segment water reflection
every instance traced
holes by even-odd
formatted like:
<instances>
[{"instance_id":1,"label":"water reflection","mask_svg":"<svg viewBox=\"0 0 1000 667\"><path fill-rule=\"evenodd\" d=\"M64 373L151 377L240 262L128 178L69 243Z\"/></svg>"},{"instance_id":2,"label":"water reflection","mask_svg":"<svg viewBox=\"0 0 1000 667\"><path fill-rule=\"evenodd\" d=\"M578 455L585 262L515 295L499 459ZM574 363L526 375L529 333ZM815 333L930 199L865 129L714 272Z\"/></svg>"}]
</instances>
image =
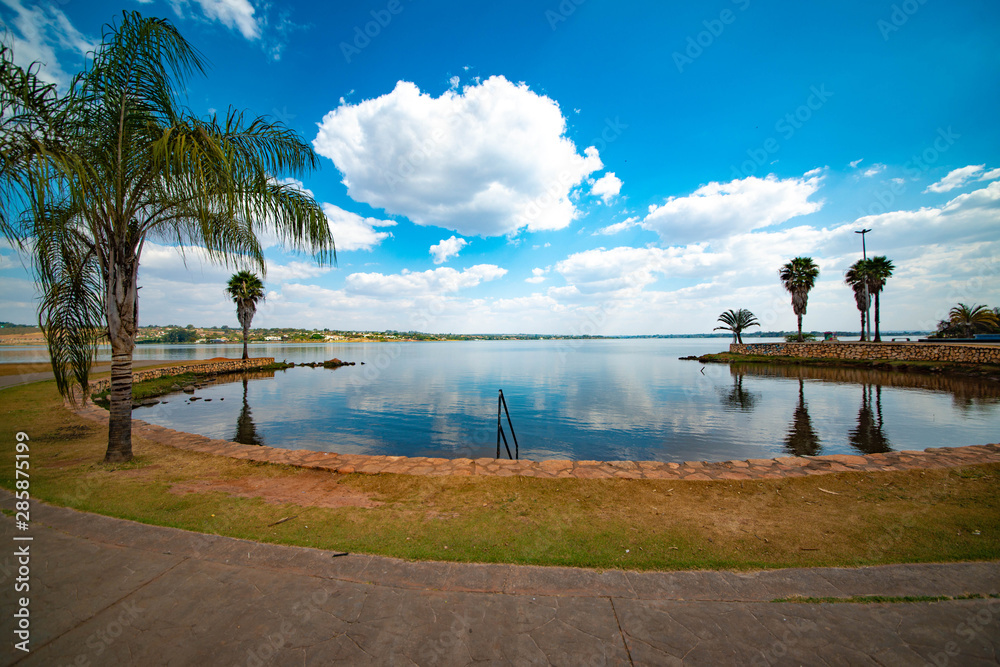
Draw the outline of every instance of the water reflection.
<instances>
[{"instance_id":1,"label":"water reflection","mask_svg":"<svg viewBox=\"0 0 1000 667\"><path fill-rule=\"evenodd\" d=\"M238 443L252 445L265 445L264 439L258 432L255 422L253 421L252 412L247 398L249 378L245 375L242 380L243 391L242 396L242 407L237 420L236 430L233 440Z\"/></svg>"},{"instance_id":2,"label":"water reflection","mask_svg":"<svg viewBox=\"0 0 1000 667\"><path fill-rule=\"evenodd\" d=\"M917 449L959 439L964 445L994 441L1000 420L999 386L983 380L860 369L808 368L758 365L704 366L676 359L683 350L670 341L591 341L570 348L560 341L486 343L408 343L361 346L332 354L323 346L313 352L367 364L335 371L297 368L277 374L270 381L242 383L242 374L198 392L217 401L177 402L143 408L143 419L173 428L254 444L347 453L478 458L495 455L497 388L504 389L524 459L562 458L617 460L723 460L781 455L842 454L898 448ZM804 395L805 379L810 379L808 400Z\"/></svg>"},{"instance_id":3,"label":"water reflection","mask_svg":"<svg viewBox=\"0 0 1000 667\"><path fill-rule=\"evenodd\" d=\"M786 452L798 456L813 456L818 454L820 450L820 439L816 431L813 427L804 397L804 380L799 378L798 404L795 409L791 426L785 438Z\"/></svg>"},{"instance_id":4,"label":"water reflection","mask_svg":"<svg viewBox=\"0 0 1000 667\"><path fill-rule=\"evenodd\" d=\"M849 432L848 438L850 444L864 454L891 452L891 445L883 430L882 401L882 385L862 385L862 400L857 419L857 428ZM875 396L874 411L872 401L873 391Z\"/></svg>"},{"instance_id":5,"label":"water reflection","mask_svg":"<svg viewBox=\"0 0 1000 667\"><path fill-rule=\"evenodd\" d=\"M733 410L738 410L744 412L751 412L754 408L757 401L760 397L759 393L746 390L743 386L744 374L733 372L733 383L732 387L722 391L722 400L724 405Z\"/></svg>"},{"instance_id":6,"label":"water reflection","mask_svg":"<svg viewBox=\"0 0 1000 667\"><path fill-rule=\"evenodd\" d=\"M801 378L843 384L873 385L880 387L921 389L951 394L954 405L964 410L985 408L990 409L1000 403L1000 393L996 382L983 377L947 375L873 369L754 364L731 364L730 371L734 374L762 377Z\"/></svg>"}]
</instances>

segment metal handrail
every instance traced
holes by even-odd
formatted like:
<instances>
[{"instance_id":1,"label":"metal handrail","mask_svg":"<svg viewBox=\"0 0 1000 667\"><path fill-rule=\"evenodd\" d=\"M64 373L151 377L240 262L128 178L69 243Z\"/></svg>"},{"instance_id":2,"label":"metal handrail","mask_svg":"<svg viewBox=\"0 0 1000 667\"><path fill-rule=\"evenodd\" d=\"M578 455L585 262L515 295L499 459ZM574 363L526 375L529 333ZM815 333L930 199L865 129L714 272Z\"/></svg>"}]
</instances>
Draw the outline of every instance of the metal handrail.
<instances>
[{"instance_id":1,"label":"metal handrail","mask_svg":"<svg viewBox=\"0 0 1000 667\"><path fill-rule=\"evenodd\" d=\"M498 396L497 427L497 449L496 458L500 459L500 443L502 438L509 459L517 460L519 457L519 448L507 405L502 389L500 389ZM515 446L514 456L511 456L511 452L502 426L501 417L501 406L506 415L508 423Z\"/></svg>"}]
</instances>

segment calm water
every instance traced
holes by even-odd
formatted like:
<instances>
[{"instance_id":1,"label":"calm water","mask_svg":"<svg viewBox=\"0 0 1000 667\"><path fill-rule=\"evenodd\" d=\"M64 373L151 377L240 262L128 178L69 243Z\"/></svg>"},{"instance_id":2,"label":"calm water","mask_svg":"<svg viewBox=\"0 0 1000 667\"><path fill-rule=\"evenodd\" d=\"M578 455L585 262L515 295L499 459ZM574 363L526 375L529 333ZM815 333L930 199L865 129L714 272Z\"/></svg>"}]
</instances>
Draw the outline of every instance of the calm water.
<instances>
[{"instance_id":1,"label":"calm water","mask_svg":"<svg viewBox=\"0 0 1000 667\"><path fill-rule=\"evenodd\" d=\"M165 397L167 403L135 410L137 419L203 435L279 447L350 453L459 457L493 456L496 452L497 389L504 389L523 458L541 460L549 458L682 461L867 452L998 442L1000 433L1000 387L994 382L868 371L757 366L704 365L677 357L724 350L727 339L658 339L641 340L311 344L252 346L251 354L298 362L338 358L367 364L333 370L298 368L223 383L197 391L204 400L190 402L184 393ZM240 355L240 346L139 346L136 358L177 359Z\"/></svg>"}]
</instances>

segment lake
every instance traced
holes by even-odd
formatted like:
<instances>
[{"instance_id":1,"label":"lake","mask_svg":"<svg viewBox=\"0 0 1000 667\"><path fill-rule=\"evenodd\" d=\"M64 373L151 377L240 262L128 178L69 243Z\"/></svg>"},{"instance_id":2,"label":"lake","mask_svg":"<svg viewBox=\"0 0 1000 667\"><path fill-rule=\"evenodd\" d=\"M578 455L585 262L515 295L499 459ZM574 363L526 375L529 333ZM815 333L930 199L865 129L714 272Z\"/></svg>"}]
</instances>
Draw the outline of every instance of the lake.
<instances>
[{"instance_id":1,"label":"lake","mask_svg":"<svg viewBox=\"0 0 1000 667\"><path fill-rule=\"evenodd\" d=\"M193 403L183 392L165 397L166 403L134 410L136 419L211 437L286 448L349 453L454 457L493 457L496 453L497 393L503 389L523 459L710 461L796 455L860 453L996 442L1000 433L1000 389L994 381L878 371L754 365L732 366L682 361L677 357L726 350L729 339L646 339L251 345L251 354L298 362L340 358L360 365L335 369L299 367L270 374L258 373L201 389ZM138 346L136 358L181 360L241 355L242 347L233 345ZM9 361L16 355L41 353L22 349L0 351L0 360Z\"/></svg>"}]
</instances>

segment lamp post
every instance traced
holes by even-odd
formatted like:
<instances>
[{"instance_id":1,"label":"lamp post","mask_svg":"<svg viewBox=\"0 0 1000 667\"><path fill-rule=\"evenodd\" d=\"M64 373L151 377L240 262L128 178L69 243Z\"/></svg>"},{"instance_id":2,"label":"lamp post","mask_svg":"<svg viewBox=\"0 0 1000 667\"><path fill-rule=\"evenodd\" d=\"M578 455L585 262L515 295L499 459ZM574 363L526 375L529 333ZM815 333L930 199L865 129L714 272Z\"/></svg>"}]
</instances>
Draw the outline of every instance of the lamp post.
<instances>
[{"instance_id":1,"label":"lamp post","mask_svg":"<svg viewBox=\"0 0 1000 667\"><path fill-rule=\"evenodd\" d=\"M867 341L871 331L870 322L870 297L867 276L863 275L864 279L865 293L865 306L866 324L867 332L862 332L862 337ZM863 247L863 259L867 261L866 253L865 234L872 230L870 229L856 230L855 233L861 234Z\"/></svg>"}]
</instances>

